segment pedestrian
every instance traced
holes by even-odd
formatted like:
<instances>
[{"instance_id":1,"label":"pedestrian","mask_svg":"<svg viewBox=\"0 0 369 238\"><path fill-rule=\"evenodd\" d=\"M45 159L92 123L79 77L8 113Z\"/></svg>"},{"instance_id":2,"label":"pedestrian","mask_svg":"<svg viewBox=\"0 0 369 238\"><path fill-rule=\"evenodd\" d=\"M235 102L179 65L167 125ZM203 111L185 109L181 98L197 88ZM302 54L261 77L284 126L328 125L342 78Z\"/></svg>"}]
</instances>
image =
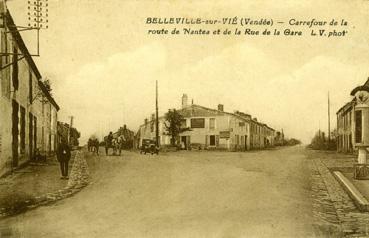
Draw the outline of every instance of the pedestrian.
<instances>
[{"instance_id":1,"label":"pedestrian","mask_svg":"<svg viewBox=\"0 0 369 238\"><path fill-rule=\"evenodd\" d=\"M121 155L122 150L123 148L123 144L125 140L123 135L121 135L117 138L118 144L119 155Z\"/></svg>"},{"instance_id":2,"label":"pedestrian","mask_svg":"<svg viewBox=\"0 0 369 238\"><path fill-rule=\"evenodd\" d=\"M68 169L69 161L71 157L71 151L69 146L64 138L63 138L60 143L57 150L57 159L60 164L61 174L61 179L69 179L68 174Z\"/></svg>"},{"instance_id":3,"label":"pedestrian","mask_svg":"<svg viewBox=\"0 0 369 238\"><path fill-rule=\"evenodd\" d=\"M110 147L112 147L113 134L111 131L108 136L104 137L105 147L105 151L107 156L108 155L108 151Z\"/></svg>"}]
</instances>

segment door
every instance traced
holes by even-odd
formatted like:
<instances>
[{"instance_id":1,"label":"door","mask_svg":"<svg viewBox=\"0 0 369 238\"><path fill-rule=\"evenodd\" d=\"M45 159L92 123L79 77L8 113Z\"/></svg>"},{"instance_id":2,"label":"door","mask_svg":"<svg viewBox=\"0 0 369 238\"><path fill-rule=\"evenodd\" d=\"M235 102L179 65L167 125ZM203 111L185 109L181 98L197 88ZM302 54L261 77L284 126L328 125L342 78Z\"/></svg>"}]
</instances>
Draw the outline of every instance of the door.
<instances>
[{"instance_id":1,"label":"door","mask_svg":"<svg viewBox=\"0 0 369 238\"><path fill-rule=\"evenodd\" d=\"M33 117L32 113L29 113L29 159L32 160L33 158L34 152L33 147L34 149L33 145L34 141L33 143Z\"/></svg>"},{"instance_id":2,"label":"door","mask_svg":"<svg viewBox=\"0 0 369 238\"><path fill-rule=\"evenodd\" d=\"M19 155L18 153L18 149L19 139L18 141L19 131L18 126L19 122L19 118L18 114L19 110L19 104L14 100L12 100L12 160L12 165L13 167L17 167L18 165L18 159Z\"/></svg>"},{"instance_id":3,"label":"door","mask_svg":"<svg viewBox=\"0 0 369 238\"><path fill-rule=\"evenodd\" d=\"M181 149L187 150L187 136L181 136Z\"/></svg>"},{"instance_id":4,"label":"door","mask_svg":"<svg viewBox=\"0 0 369 238\"><path fill-rule=\"evenodd\" d=\"M215 135L210 135L210 146L215 146L216 144Z\"/></svg>"},{"instance_id":5,"label":"door","mask_svg":"<svg viewBox=\"0 0 369 238\"><path fill-rule=\"evenodd\" d=\"M38 148L37 147L37 117L34 116L33 119L33 147L34 153L36 152Z\"/></svg>"}]
</instances>

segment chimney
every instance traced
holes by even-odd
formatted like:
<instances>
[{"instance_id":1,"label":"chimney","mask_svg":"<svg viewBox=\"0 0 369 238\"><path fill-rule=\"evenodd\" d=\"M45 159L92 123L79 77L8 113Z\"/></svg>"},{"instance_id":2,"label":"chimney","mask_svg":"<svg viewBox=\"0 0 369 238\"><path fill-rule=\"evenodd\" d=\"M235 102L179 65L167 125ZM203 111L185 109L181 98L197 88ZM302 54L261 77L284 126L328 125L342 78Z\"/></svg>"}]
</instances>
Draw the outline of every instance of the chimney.
<instances>
[{"instance_id":1,"label":"chimney","mask_svg":"<svg viewBox=\"0 0 369 238\"><path fill-rule=\"evenodd\" d=\"M182 99L182 108L184 108L188 106L188 98L187 94L183 94Z\"/></svg>"},{"instance_id":2,"label":"chimney","mask_svg":"<svg viewBox=\"0 0 369 238\"><path fill-rule=\"evenodd\" d=\"M258 121L256 117L254 118L252 119L257 122Z\"/></svg>"},{"instance_id":3,"label":"chimney","mask_svg":"<svg viewBox=\"0 0 369 238\"><path fill-rule=\"evenodd\" d=\"M6 14L7 10L7 9L6 5L5 0L0 0L0 15ZM5 22L3 18L1 23L2 27L4 27Z\"/></svg>"},{"instance_id":4,"label":"chimney","mask_svg":"<svg viewBox=\"0 0 369 238\"><path fill-rule=\"evenodd\" d=\"M148 122L148 119L146 117L144 120L144 121L145 126Z\"/></svg>"},{"instance_id":5,"label":"chimney","mask_svg":"<svg viewBox=\"0 0 369 238\"><path fill-rule=\"evenodd\" d=\"M218 104L218 110L223 112L224 110L224 105L222 104Z\"/></svg>"}]
</instances>

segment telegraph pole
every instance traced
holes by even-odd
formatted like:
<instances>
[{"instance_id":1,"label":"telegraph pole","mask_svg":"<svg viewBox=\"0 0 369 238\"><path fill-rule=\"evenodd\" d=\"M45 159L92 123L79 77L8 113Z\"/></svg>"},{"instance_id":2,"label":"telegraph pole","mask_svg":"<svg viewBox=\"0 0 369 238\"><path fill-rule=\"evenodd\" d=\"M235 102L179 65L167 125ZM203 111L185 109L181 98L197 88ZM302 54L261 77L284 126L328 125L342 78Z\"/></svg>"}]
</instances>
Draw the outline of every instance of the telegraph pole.
<instances>
[{"instance_id":1,"label":"telegraph pole","mask_svg":"<svg viewBox=\"0 0 369 238\"><path fill-rule=\"evenodd\" d=\"M158 82L156 79L156 145L158 149L159 146L159 124L158 109Z\"/></svg>"},{"instance_id":2,"label":"telegraph pole","mask_svg":"<svg viewBox=\"0 0 369 238\"><path fill-rule=\"evenodd\" d=\"M329 90L328 93L328 143L330 143L331 136L330 133L330 103Z\"/></svg>"}]
</instances>

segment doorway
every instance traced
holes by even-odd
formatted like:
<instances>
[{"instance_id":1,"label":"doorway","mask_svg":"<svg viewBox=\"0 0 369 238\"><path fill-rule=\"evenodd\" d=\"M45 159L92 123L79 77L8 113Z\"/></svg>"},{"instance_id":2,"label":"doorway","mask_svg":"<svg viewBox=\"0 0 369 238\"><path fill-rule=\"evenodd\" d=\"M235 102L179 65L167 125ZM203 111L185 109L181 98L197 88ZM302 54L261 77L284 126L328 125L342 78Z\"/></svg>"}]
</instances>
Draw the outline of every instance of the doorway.
<instances>
[{"instance_id":1,"label":"doorway","mask_svg":"<svg viewBox=\"0 0 369 238\"><path fill-rule=\"evenodd\" d=\"M34 155L34 146L33 142L34 144L33 129L34 129L33 122L33 117L32 113L29 113L29 159L32 160Z\"/></svg>"},{"instance_id":2,"label":"doorway","mask_svg":"<svg viewBox=\"0 0 369 238\"><path fill-rule=\"evenodd\" d=\"M181 149L186 150L187 150L187 136L181 136Z\"/></svg>"},{"instance_id":3,"label":"doorway","mask_svg":"<svg viewBox=\"0 0 369 238\"><path fill-rule=\"evenodd\" d=\"M19 138L18 140L19 132L18 126L19 120L19 114L18 116L19 108L19 104L14 100L12 100L12 160L12 165L13 167L17 167L18 165L18 161L19 157L18 150Z\"/></svg>"},{"instance_id":4,"label":"doorway","mask_svg":"<svg viewBox=\"0 0 369 238\"><path fill-rule=\"evenodd\" d=\"M210 146L215 146L216 144L215 135L210 135Z\"/></svg>"}]
</instances>

